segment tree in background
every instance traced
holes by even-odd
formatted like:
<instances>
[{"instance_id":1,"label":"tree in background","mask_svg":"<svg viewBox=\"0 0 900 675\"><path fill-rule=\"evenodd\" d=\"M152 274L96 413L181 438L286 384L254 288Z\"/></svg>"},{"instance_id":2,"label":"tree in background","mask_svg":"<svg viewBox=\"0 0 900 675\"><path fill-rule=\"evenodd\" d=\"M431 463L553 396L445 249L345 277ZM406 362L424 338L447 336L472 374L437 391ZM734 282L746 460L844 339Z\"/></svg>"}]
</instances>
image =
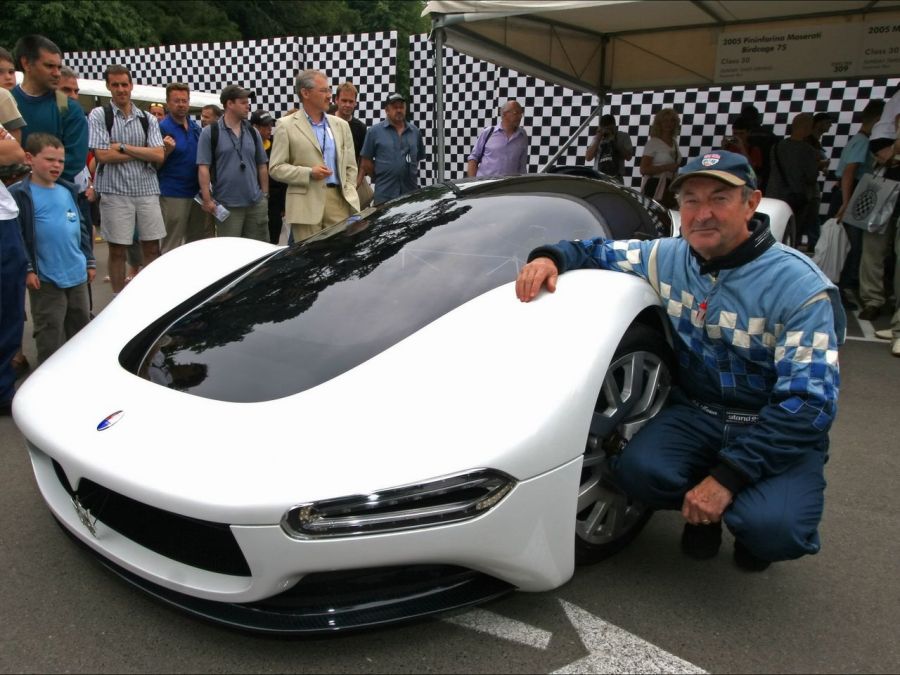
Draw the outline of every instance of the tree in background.
<instances>
[{"instance_id":1,"label":"tree in background","mask_svg":"<svg viewBox=\"0 0 900 675\"><path fill-rule=\"evenodd\" d=\"M11 50L16 41L23 35L34 33L42 34L51 39L64 51L129 48L153 44L156 38L154 30L131 5L117 0L82 0L78 2L65 2L54 0L39 2L23 2L8 0L0 0L0 44Z\"/></svg>"},{"instance_id":2,"label":"tree in background","mask_svg":"<svg viewBox=\"0 0 900 675\"><path fill-rule=\"evenodd\" d=\"M209 0L194 0L187 2L183 0L124 0L124 4L129 5L155 33L152 45L169 45L208 42L239 41L244 37L238 24L231 20L219 3Z\"/></svg>"},{"instance_id":3,"label":"tree in background","mask_svg":"<svg viewBox=\"0 0 900 675\"><path fill-rule=\"evenodd\" d=\"M15 0L0 0L0 45L10 49L23 34L36 33L49 37L64 51L96 51L201 42L217 42L285 36L308 37L394 30L398 32L397 87L403 94L409 94L409 60L408 39L410 35L428 31L430 23L420 15L426 3L422 0L191 0L43 0L39 2Z\"/></svg>"},{"instance_id":4,"label":"tree in background","mask_svg":"<svg viewBox=\"0 0 900 675\"><path fill-rule=\"evenodd\" d=\"M430 19L421 16L426 3L419 0L348 0L347 5L360 13L361 23L365 31L385 31L396 30L398 34L397 57L397 90L409 98L409 71L410 65L408 36L430 31ZM414 110L416 101L412 100L409 105L410 111Z\"/></svg>"}]
</instances>

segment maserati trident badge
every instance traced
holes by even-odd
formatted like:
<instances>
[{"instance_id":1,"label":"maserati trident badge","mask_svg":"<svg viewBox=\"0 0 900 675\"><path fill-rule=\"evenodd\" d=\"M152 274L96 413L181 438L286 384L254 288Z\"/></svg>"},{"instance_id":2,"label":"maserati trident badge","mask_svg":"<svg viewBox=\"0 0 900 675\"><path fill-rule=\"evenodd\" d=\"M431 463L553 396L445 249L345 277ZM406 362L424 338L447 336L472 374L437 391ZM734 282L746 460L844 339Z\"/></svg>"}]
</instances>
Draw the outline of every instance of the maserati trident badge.
<instances>
[{"instance_id":1,"label":"maserati trident badge","mask_svg":"<svg viewBox=\"0 0 900 675\"><path fill-rule=\"evenodd\" d=\"M93 517L89 510L82 505L78 497L77 496L73 498L72 502L77 515L80 521L95 539L97 535L95 526L97 518Z\"/></svg>"},{"instance_id":2,"label":"maserati trident badge","mask_svg":"<svg viewBox=\"0 0 900 675\"><path fill-rule=\"evenodd\" d=\"M124 412L120 410L113 413L109 415L100 422L97 427L97 430L100 431L106 430L115 424L124 416Z\"/></svg>"}]
</instances>

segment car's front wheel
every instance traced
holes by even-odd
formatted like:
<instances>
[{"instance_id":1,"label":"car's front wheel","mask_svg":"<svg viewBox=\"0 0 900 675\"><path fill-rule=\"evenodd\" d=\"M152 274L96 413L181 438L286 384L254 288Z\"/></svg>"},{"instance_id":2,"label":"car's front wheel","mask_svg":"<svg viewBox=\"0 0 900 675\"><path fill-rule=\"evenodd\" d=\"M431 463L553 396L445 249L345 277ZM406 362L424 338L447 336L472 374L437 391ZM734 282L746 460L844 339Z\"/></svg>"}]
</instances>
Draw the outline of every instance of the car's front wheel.
<instances>
[{"instance_id":1,"label":"car's front wheel","mask_svg":"<svg viewBox=\"0 0 900 675\"><path fill-rule=\"evenodd\" d=\"M617 487L612 479L609 462L611 457L620 452L634 434L661 410L671 389L674 363L670 347L658 332L644 325L633 325L620 343L605 376L592 418L583 463L579 489L576 522L575 554L578 565L596 562L618 551L633 539L644 526L652 514L650 509L631 499Z\"/></svg>"}]
</instances>

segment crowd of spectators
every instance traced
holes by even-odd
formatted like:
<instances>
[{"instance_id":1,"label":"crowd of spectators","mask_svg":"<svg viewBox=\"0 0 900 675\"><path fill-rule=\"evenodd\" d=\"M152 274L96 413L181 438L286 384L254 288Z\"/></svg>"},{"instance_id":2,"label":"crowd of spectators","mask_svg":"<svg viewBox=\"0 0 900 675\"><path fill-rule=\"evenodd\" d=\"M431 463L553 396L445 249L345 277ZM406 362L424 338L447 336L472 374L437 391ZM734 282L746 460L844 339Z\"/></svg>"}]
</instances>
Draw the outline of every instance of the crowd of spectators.
<instances>
[{"instance_id":1,"label":"crowd of spectators","mask_svg":"<svg viewBox=\"0 0 900 675\"><path fill-rule=\"evenodd\" d=\"M180 245L212 236L240 236L270 242L299 241L365 208L407 194L419 187L419 167L427 152L421 130L408 119L407 96L394 92L383 93L384 119L370 127L354 116L360 92L347 81L334 88L325 71L309 70L298 73L295 84L298 108L277 115L253 106L254 92L234 83L220 91L221 106L204 105L197 121L191 115L190 86L174 81L166 87L165 103L152 101L145 111L130 99L134 84L131 72L122 65L110 65L103 74L111 101L84 114L78 102L78 75L62 64L62 51L48 38L31 34L19 40L12 53L0 48L0 177L6 185L18 184L14 200L4 188L0 205L3 234L3 295L0 355L0 406L7 405L12 394L10 372L22 369L21 338L26 277L35 319L44 315L37 286L65 290L80 318L70 320L65 303L57 304L49 319L34 322L41 362L85 321L82 302L93 276L93 253L82 244L82 225L94 241L93 226L107 245L109 279L115 296L139 269ZM820 227L821 183L831 156L823 140L835 118L828 113L800 112L791 121L790 136L779 140L754 106L747 106L734 120L720 147L746 156L764 194L790 203L798 226L798 245L814 250ZM523 121L527 111L512 99L500 107L497 121L476 133L464 169L469 178L528 173L530 137ZM638 159L642 193L677 209L670 186L680 166L702 149L679 148L680 114L671 107L657 111ZM887 305L883 275L894 231L875 235L848 228L852 249L840 285L850 309L858 295L863 305L861 319L875 319ZM830 197L830 213L840 219L857 182L876 167L872 131L881 118L881 140L896 133L893 121L880 117L884 103L873 101L862 112L860 131L841 154L835 191ZM636 154L632 141L610 114L603 115L583 159L595 170L621 182ZM77 258L86 275L53 276L56 270L27 249L19 256L22 231L40 239L56 227L46 212L69 224L58 245ZM53 209L29 212L35 223L22 222L22 204L45 188L57 160L63 163L54 182L63 187ZM74 204L78 228L70 223L68 196ZM16 84L16 69L23 71L22 84Z\"/></svg>"}]
</instances>

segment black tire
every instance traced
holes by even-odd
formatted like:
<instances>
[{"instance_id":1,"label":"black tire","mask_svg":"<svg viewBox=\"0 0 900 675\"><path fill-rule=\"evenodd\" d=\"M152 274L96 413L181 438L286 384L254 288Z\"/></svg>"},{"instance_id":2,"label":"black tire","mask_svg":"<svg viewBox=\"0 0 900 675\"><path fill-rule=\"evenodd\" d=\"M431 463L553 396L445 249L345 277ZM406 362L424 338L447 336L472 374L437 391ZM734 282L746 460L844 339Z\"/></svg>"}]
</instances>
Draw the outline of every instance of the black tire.
<instances>
[{"instance_id":1,"label":"black tire","mask_svg":"<svg viewBox=\"0 0 900 675\"><path fill-rule=\"evenodd\" d=\"M619 452L636 432L662 409L671 389L674 370L674 359L671 348L659 332L647 326L635 324L629 329L617 348L597 400L586 447L578 495L578 512L576 516L575 558L578 565L595 563L617 552L634 539L652 515L652 510L624 494L612 481L608 461L611 455Z\"/></svg>"}]
</instances>

